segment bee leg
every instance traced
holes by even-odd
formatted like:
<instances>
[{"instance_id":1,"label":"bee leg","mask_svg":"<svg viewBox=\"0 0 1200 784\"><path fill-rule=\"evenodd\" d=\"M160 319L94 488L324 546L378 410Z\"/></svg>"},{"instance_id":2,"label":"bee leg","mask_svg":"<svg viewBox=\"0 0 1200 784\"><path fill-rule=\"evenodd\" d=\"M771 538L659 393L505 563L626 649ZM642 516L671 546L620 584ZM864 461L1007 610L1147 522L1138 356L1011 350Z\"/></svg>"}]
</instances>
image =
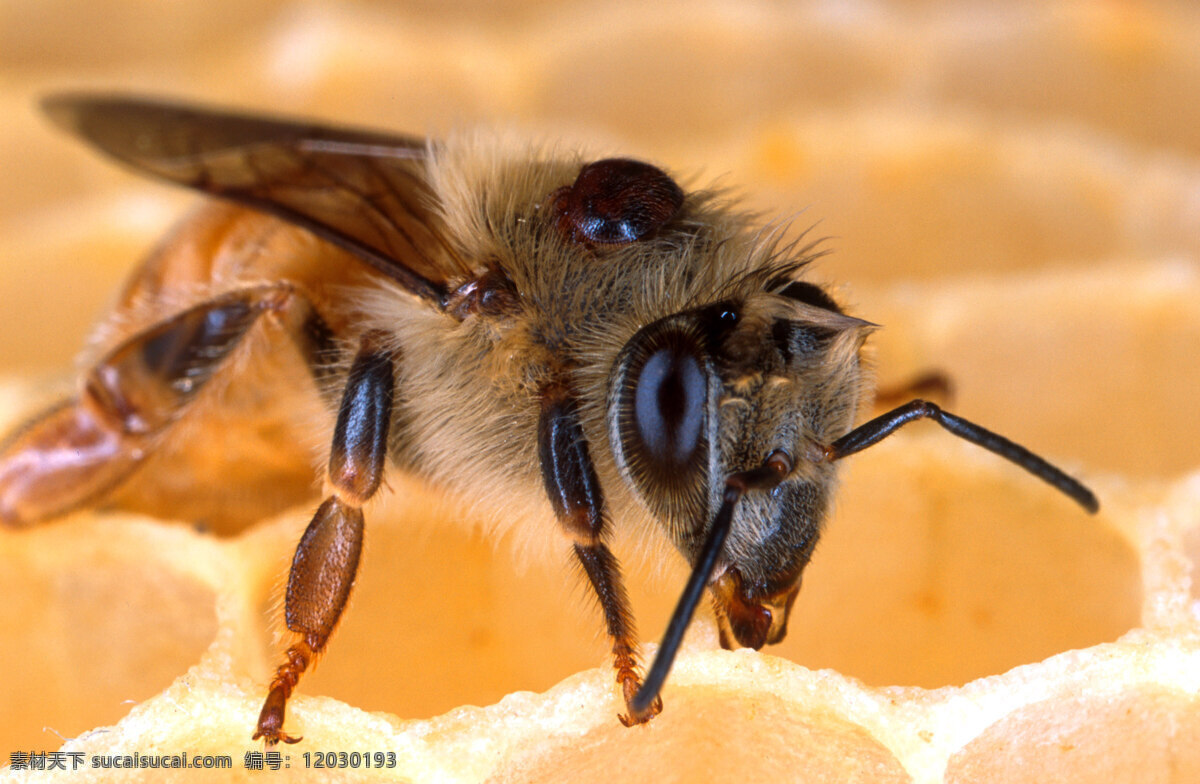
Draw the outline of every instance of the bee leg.
<instances>
[{"instance_id":1,"label":"bee leg","mask_svg":"<svg viewBox=\"0 0 1200 784\"><path fill-rule=\"evenodd\" d=\"M294 319L285 324L285 329L292 339L293 343L303 358L318 392L326 404L331 407L338 404L342 388L336 382L339 355L340 351L336 335L312 303L306 299L298 302Z\"/></svg>"},{"instance_id":2,"label":"bee leg","mask_svg":"<svg viewBox=\"0 0 1200 784\"><path fill-rule=\"evenodd\" d=\"M291 566L285 600L286 627L299 637L286 651L286 662L278 667L261 710L252 740L263 738L269 747L280 741L291 743L301 740L282 731L286 703L303 673L324 649L346 605L353 584L361 552L364 521L362 507L379 488L386 462L394 383L393 357L367 336L353 362L343 392L333 437L327 477L333 491L321 504L299 542Z\"/></svg>"},{"instance_id":3,"label":"bee leg","mask_svg":"<svg viewBox=\"0 0 1200 784\"><path fill-rule=\"evenodd\" d=\"M187 309L140 332L112 349L83 376L80 393L42 413L17 431L0 448L0 523L26 525L59 516L104 498L139 466L161 433L173 423L264 311L281 309L293 292L287 283L278 283L236 290Z\"/></svg>"},{"instance_id":4,"label":"bee leg","mask_svg":"<svg viewBox=\"0 0 1200 784\"><path fill-rule=\"evenodd\" d=\"M612 646L617 682L621 684L628 713L618 716L625 726L644 723L662 711L661 699L656 700L646 711L636 712L629 707L641 684L638 671L636 631L617 560L602 540L606 523L601 487L590 457L575 402L565 385L552 384L543 390L538 436L540 463L545 486L559 522L575 543L574 550L599 600Z\"/></svg>"}]
</instances>

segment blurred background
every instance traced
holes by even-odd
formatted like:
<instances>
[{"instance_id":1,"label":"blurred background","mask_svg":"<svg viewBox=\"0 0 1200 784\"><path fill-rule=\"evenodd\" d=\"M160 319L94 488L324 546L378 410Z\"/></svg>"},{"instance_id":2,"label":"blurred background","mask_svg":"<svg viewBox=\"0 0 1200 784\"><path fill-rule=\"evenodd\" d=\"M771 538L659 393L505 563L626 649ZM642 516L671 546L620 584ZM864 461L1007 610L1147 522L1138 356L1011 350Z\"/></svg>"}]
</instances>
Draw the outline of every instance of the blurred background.
<instances>
[{"instance_id":1,"label":"blurred background","mask_svg":"<svg viewBox=\"0 0 1200 784\"><path fill-rule=\"evenodd\" d=\"M880 383L892 386L935 367L955 382L955 410L1047 454L1081 474L1152 488L1196 470L1200 414L1200 9L1190 3L888 0L632 2L316 2L0 0L0 375L39 385L68 378L73 356L126 272L195 196L130 176L51 128L36 111L38 97L65 88L129 91L425 135L471 126L496 126L609 154L645 157L682 176L714 178L744 194L748 206L830 238L812 279L831 284L851 312L885 326L874 339ZM840 577L810 574L797 616L814 620L787 655L811 666L831 666L875 684L955 684L1070 647L1113 638L1139 621L1139 569L1131 552L1087 521L1056 530L1054 547L1036 568L995 566L998 545L1014 558L1044 544L994 533L957 561L958 582L925 590L922 574L881 577L904 587L902 613L880 604L866 616L849 612L889 592L863 583L864 564ZM487 703L512 688L542 688L603 657L596 619L572 605L577 652L544 670L536 657L512 665L516 676L471 692L472 648L500 648L504 639L459 623L459 642L429 632L430 658L445 666L424 697L405 686L361 685L362 664L329 662L308 685L372 709L427 716L467 700ZM890 495L926 514L908 487L866 485L880 459L904 460L901 442L882 458L864 455L850 474L839 515L876 521L839 545L835 525L821 558L849 564L875 544L899 561L914 537L887 533ZM451 588L425 584L428 603L404 606L414 623L457 590L462 613L506 615L511 628L530 621L529 609L467 565L491 559L491 545L473 540L458 568L472 578ZM1015 602L945 620L943 609L967 591L1005 591L1013 579L1027 580L1023 597L1042 597L1047 620L1030 631L1030 605ZM677 586L677 573L642 590L646 637L656 638ZM1088 548L1099 553L1072 592L1051 596L1060 579L1035 573ZM400 576L455 558L442 544L391 544L414 561ZM342 648L370 647L379 627L349 619ZM559 614L547 609L528 634L553 636ZM1090 591L1080 628L1056 631ZM378 596L409 590L368 576ZM972 587L991 568L1003 584ZM386 661L395 651L381 642L372 660ZM1020 504L1002 513L1021 522L1028 509ZM76 729L119 718L103 712ZM536 566L523 595L538 594ZM963 505L978 488L955 486ZM963 651L944 646L975 634ZM210 633L193 629L201 651Z\"/></svg>"}]
</instances>

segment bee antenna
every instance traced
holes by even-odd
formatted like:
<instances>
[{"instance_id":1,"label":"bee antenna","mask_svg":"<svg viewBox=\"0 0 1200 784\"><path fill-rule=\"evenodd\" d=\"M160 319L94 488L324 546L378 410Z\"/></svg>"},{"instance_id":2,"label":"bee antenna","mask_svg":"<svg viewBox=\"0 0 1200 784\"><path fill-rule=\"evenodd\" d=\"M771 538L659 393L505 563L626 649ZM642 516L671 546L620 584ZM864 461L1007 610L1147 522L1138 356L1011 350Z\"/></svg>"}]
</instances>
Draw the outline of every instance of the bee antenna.
<instances>
[{"instance_id":1,"label":"bee antenna","mask_svg":"<svg viewBox=\"0 0 1200 784\"><path fill-rule=\"evenodd\" d=\"M780 483L791 471L793 466L791 458L783 452L775 451L757 468L732 474L726 481L722 503L713 521L695 564L670 620L657 653L643 683L628 706L635 716L645 715L659 694L679 649L684 634L707 585L730 529L735 506L745 492L751 489L768 489Z\"/></svg>"},{"instance_id":2,"label":"bee antenna","mask_svg":"<svg viewBox=\"0 0 1200 784\"><path fill-rule=\"evenodd\" d=\"M935 404L922 400L915 400L890 411L852 430L824 449L826 459L832 462L863 450L877 443L905 424L923 418L932 419L951 433L998 455L1023 468L1068 496L1090 513L1097 513L1100 504L1093 492L1075 479L1024 447L965 419L944 411Z\"/></svg>"}]
</instances>

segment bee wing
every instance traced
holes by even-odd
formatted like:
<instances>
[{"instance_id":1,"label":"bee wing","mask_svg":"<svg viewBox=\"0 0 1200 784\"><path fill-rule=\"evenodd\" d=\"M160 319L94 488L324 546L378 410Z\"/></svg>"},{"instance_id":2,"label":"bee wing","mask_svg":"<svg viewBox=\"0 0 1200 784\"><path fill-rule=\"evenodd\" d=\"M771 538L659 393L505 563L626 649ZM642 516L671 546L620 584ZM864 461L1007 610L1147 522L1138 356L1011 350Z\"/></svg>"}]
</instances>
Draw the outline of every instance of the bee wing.
<instances>
[{"instance_id":1,"label":"bee wing","mask_svg":"<svg viewBox=\"0 0 1200 784\"><path fill-rule=\"evenodd\" d=\"M446 242L444 228L424 173L430 150L423 140L375 132L236 113L126 96L63 94L44 99L42 107L56 124L89 142L112 157L142 172L259 210L305 228L352 253L416 295L444 308L449 281L474 274Z\"/></svg>"}]
</instances>

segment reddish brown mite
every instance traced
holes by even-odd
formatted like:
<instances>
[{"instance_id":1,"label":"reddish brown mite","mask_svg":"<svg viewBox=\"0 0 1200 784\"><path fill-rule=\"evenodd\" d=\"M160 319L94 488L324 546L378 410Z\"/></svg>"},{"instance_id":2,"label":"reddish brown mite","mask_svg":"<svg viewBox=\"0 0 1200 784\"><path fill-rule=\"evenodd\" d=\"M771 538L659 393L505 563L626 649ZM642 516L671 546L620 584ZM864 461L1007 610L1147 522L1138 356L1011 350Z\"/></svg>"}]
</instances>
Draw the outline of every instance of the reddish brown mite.
<instances>
[{"instance_id":1,"label":"reddish brown mite","mask_svg":"<svg viewBox=\"0 0 1200 784\"><path fill-rule=\"evenodd\" d=\"M132 168L217 197L189 217L133 274L109 319L97 330L75 395L33 419L0 447L0 521L31 525L88 506L125 506L170 517L253 519L311 498L311 473L303 439L275 437L294 417L282 393L301 389L324 401L330 444L323 478L326 492L297 547L286 588L285 619L294 636L269 686L253 735L269 744L298 741L284 730L286 704L304 673L329 643L355 580L365 525L362 507L376 494L389 467L419 476L451 496L493 499L498 510L534 509L521 525L557 528L600 600L628 726L647 722L663 708L659 694L691 615L707 589L712 595L723 645L757 647L782 640L803 572L827 514L836 461L870 446L911 420L925 417L1041 477L1092 512L1098 504L1088 489L1026 449L922 400L911 401L855 429L854 420L869 394L859 352L873 325L845 314L825 290L801 279L806 249L776 246L752 220L706 191L685 192L662 169L635 160L556 158L478 141L434 144L386 134L228 113L133 98L78 95L52 98L45 107L56 122ZM612 528L635 519L655 523L693 568L651 668L642 679L636 632L616 556L608 547ZM221 442L202 437L209 422L220 422Z\"/></svg>"},{"instance_id":2,"label":"reddish brown mite","mask_svg":"<svg viewBox=\"0 0 1200 784\"><path fill-rule=\"evenodd\" d=\"M573 184L560 188L551 195L552 208L558 213L560 230L569 241L582 244L611 245L624 245L645 239L668 223L678 212L683 202L683 192L669 176L654 166L630 159L603 159L583 166Z\"/></svg>"}]
</instances>

